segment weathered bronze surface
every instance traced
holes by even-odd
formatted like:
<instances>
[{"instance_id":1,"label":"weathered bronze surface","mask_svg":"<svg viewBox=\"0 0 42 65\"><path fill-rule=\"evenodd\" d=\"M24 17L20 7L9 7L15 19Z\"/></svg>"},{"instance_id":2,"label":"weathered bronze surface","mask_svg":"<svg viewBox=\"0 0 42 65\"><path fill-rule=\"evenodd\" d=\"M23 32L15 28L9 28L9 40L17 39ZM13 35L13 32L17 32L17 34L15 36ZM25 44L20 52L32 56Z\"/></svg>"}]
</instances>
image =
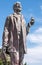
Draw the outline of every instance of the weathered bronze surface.
<instances>
[{"instance_id":1,"label":"weathered bronze surface","mask_svg":"<svg viewBox=\"0 0 42 65\"><path fill-rule=\"evenodd\" d=\"M22 14L21 13L22 8L20 2L16 2L13 6L14 13L10 15L6 18L6 20L3 33L3 39L2 50L2 54L4 61L2 62L7 63L5 62L10 62L10 65L23 65L23 62L24 54L26 54L26 49L27 51L26 47L27 49L26 44L26 36L29 32L30 27L34 24L34 18L31 18L31 20L28 24L27 27L25 21L25 20Z\"/></svg>"}]
</instances>

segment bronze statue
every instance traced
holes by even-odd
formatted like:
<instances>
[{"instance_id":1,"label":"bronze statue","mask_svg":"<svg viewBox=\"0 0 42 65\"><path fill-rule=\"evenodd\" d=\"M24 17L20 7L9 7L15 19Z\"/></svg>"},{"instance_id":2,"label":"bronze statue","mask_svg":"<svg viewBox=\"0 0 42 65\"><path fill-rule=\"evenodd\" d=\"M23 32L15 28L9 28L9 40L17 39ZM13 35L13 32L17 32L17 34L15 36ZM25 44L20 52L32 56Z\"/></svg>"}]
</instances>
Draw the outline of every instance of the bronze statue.
<instances>
[{"instance_id":1,"label":"bronze statue","mask_svg":"<svg viewBox=\"0 0 42 65\"><path fill-rule=\"evenodd\" d=\"M34 18L32 17L30 22L29 22L27 26L26 26L24 17L23 16L21 13L22 7L20 2L16 2L13 6L14 13L7 17L6 20L4 28L3 37L2 51L3 55L4 61L3 60L4 64L6 65L5 62L6 64L7 60L8 57L9 59L8 60L10 60L10 65L23 65L23 62L24 54L26 54L26 36L29 32L30 27L34 24ZM7 58L5 57L7 56Z\"/></svg>"}]
</instances>

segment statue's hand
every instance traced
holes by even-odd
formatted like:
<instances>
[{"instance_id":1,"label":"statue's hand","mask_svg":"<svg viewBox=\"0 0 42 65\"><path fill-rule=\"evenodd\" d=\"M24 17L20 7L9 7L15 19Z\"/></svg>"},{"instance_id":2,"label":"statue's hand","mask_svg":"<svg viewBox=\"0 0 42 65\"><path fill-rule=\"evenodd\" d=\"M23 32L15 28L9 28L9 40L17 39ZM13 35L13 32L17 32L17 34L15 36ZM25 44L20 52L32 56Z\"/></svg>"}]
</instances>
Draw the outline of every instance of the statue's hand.
<instances>
[{"instance_id":1,"label":"statue's hand","mask_svg":"<svg viewBox=\"0 0 42 65\"><path fill-rule=\"evenodd\" d=\"M32 16L31 19L29 23L27 25L26 29L27 35L29 33L30 29L30 28L34 23L34 18Z\"/></svg>"},{"instance_id":2,"label":"statue's hand","mask_svg":"<svg viewBox=\"0 0 42 65\"><path fill-rule=\"evenodd\" d=\"M33 25L34 23L34 18L32 16L31 19L30 24Z\"/></svg>"}]
</instances>

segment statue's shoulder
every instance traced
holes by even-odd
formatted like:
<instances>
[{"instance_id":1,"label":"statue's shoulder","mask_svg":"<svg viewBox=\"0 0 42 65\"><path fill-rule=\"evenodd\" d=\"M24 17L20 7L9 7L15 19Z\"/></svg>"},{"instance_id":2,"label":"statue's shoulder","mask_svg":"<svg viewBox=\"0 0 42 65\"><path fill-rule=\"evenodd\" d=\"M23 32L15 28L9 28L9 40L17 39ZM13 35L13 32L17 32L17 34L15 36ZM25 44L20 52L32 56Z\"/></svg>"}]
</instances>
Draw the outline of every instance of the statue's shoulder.
<instances>
[{"instance_id":1,"label":"statue's shoulder","mask_svg":"<svg viewBox=\"0 0 42 65\"><path fill-rule=\"evenodd\" d=\"M17 15L14 13L9 16L9 17L14 18L12 17L17 18Z\"/></svg>"},{"instance_id":2,"label":"statue's shoulder","mask_svg":"<svg viewBox=\"0 0 42 65\"><path fill-rule=\"evenodd\" d=\"M8 17L8 19L13 20L13 14L10 14Z\"/></svg>"},{"instance_id":3,"label":"statue's shoulder","mask_svg":"<svg viewBox=\"0 0 42 65\"><path fill-rule=\"evenodd\" d=\"M11 14L7 16L6 19L6 20L10 20L10 19L12 16L12 14Z\"/></svg>"},{"instance_id":4,"label":"statue's shoulder","mask_svg":"<svg viewBox=\"0 0 42 65\"><path fill-rule=\"evenodd\" d=\"M10 14L8 17L12 18L13 16L13 14Z\"/></svg>"},{"instance_id":5,"label":"statue's shoulder","mask_svg":"<svg viewBox=\"0 0 42 65\"><path fill-rule=\"evenodd\" d=\"M11 14L7 16L8 20L10 17L13 17L13 14Z\"/></svg>"}]
</instances>

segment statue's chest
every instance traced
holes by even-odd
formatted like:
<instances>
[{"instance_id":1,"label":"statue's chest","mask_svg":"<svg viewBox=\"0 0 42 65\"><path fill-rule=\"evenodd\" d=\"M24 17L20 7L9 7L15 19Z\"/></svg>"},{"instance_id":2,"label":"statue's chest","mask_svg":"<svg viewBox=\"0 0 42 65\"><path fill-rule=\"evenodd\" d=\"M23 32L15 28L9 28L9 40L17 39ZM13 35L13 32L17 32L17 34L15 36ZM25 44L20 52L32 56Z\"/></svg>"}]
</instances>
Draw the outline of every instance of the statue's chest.
<instances>
[{"instance_id":1,"label":"statue's chest","mask_svg":"<svg viewBox=\"0 0 42 65\"><path fill-rule=\"evenodd\" d=\"M21 30L21 20L19 16L16 21L16 26L18 34Z\"/></svg>"},{"instance_id":2,"label":"statue's chest","mask_svg":"<svg viewBox=\"0 0 42 65\"><path fill-rule=\"evenodd\" d=\"M16 26L18 37L19 39L21 34L21 29L22 25L20 17L18 17L16 21Z\"/></svg>"}]
</instances>

